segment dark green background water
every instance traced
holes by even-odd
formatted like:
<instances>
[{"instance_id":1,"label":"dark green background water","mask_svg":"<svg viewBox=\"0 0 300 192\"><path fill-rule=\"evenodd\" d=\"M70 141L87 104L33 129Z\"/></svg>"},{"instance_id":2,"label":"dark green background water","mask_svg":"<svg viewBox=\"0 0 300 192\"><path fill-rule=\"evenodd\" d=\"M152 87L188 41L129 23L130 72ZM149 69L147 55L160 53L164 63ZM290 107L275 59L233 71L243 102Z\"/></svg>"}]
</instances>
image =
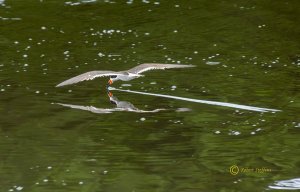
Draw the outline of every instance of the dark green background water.
<instances>
[{"instance_id":1,"label":"dark green background water","mask_svg":"<svg viewBox=\"0 0 300 192\"><path fill-rule=\"evenodd\" d=\"M299 1L290 0L280 1L263 0L251 1L205 1L119 1L101 0L97 1L27 0L2 0L0 4L0 191L28 191L32 192L51 191L189 191L270 191L269 186L276 186L277 181L300 178L300 139L299 100L300 32ZM147 72L146 77L130 81L130 89L200 99L241 104L283 110L276 113L262 113L121 92L113 92L119 99L131 102L139 109L148 110L159 108L170 109L157 113L143 113L117 112L109 114L97 114L86 111L68 108L50 103L62 103L105 108L115 108L109 101L105 91L106 78L55 89L55 84L81 73L93 70L124 70L145 62L194 64L198 67L191 69ZM240 173L234 176L228 172L231 165L252 168L267 168L273 171L266 173ZM175 112L179 108L190 108L189 112ZM120 87L125 82L115 82L114 87ZM220 62L217 66L209 62Z\"/></svg>"}]
</instances>

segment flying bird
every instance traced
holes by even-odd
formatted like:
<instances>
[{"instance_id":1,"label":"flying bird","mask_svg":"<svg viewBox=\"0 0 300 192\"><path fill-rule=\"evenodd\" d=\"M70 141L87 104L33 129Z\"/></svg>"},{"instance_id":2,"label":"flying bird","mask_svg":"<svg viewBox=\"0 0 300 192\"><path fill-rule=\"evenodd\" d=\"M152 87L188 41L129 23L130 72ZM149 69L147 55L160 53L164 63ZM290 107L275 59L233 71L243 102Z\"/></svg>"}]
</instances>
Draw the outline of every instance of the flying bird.
<instances>
[{"instance_id":1,"label":"flying bird","mask_svg":"<svg viewBox=\"0 0 300 192\"><path fill-rule=\"evenodd\" d=\"M55 86L58 87L73 84L86 80L91 80L98 77L110 77L107 86L109 86L114 82L118 80L127 81L140 77L141 77L145 76L140 74L142 73L151 70L159 69L164 70L164 69L177 68L184 68L195 67L194 65L190 65L172 64L168 64L150 63L146 63L137 66L128 70L124 71L114 72L116 71L90 71L74 77L65 81Z\"/></svg>"}]
</instances>

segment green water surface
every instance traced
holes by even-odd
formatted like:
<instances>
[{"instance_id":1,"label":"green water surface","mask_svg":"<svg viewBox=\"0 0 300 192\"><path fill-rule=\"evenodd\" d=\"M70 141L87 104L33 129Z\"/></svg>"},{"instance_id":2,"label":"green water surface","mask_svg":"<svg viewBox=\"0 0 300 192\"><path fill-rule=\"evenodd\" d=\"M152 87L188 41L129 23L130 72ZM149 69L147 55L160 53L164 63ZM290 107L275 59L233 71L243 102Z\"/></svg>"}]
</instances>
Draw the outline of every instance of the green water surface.
<instances>
[{"instance_id":1,"label":"green water surface","mask_svg":"<svg viewBox=\"0 0 300 192\"><path fill-rule=\"evenodd\" d=\"M249 1L243 0L214 1L210 0L173 1L133 0L124 1L102 0L0 0L0 191L57 192L81 191L86 192L181 192L216 191L271 191L278 181L300 178L300 100L299 96L300 72L300 32L299 1L289 0L278 1L262 0ZM123 101L128 101L141 110L168 109L155 113L140 113L121 111L106 114L71 108L55 104L60 103L111 109L116 107L109 101L105 88L108 78L99 78L94 80L60 88L54 87L59 83L78 74L94 70L126 70L139 64L148 62L194 64L196 68L146 72L145 77L126 82L116 82L112 84L117 88L206 100L240 104L282 110L278 112L264 113L131 93L112 91L114 96ZM272 171L260 173L254 171L242 172L242 168L265 168ZM237 175L230 174L229 169L233 165L240 167ZM300 189L300 183L291 186Z\"/></svg>"}]
</instances>

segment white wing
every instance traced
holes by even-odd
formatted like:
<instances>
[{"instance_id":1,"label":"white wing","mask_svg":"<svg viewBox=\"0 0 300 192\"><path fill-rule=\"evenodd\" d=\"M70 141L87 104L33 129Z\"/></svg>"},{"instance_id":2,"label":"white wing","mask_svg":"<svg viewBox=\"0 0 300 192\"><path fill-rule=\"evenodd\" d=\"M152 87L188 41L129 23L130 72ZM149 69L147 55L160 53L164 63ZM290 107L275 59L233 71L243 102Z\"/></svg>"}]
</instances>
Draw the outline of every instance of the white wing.
<instances>
[{"instance_id":1,"label":"white wing","mask_svg":"<svg viewBox=\"0 0 300 192\"><path fill-rule=\"evenodd\" d=\"M95 113L101 113L99 114L106 113L111 113L115 110L112 109L98 108L91 106L84 106L76 105L68 104L58 103L54 103L56 104L67 107L75 109L79 109L89 111Z\"/></svg>"},{"instance_id":2,"label":"white wing","mask_svg":"<svg viewBox=\"0 0 300 192\"><path fill-rule=\"evenodd\" d=\"M173 64L168 64L152 63L146 63L137 66L133 68L128 70L129 73L133 73L137 74L142 73L146 71L158 69L165 70L163 69L178 68L183 68L196 67L193 65L189 65Z\"/></svg>"},{"instance_id":3,"label":"white wing","mask_svg":"<svg viewBox=\"0 0 300 192\"><path fill-rule=\"evenodd\" d=\"M58 87L59 87L67 85L73 84L86 80L91 80L97 77L104 77L114 75L119 75L122 73L111 71L90 71L77 76L67 80L55 86Z\"/></svg>"}]
</instances>

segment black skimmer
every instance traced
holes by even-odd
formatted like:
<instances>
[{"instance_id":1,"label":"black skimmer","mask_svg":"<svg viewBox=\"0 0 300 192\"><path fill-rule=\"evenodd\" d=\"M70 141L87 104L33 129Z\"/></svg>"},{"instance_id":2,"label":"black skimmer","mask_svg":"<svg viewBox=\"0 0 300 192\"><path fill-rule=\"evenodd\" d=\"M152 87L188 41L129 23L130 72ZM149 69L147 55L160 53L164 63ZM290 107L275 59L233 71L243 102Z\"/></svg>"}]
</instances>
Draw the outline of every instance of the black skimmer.
<instances>
[{"instance_id":1,"label":"black skimmer","mask_svg":"<svg viewBox=\"0 0 300 192\"><path fill-rule=\"evenodd\" d=\"M108 87L114 82L118 80L127 81L140 77L145 76L140 74L142 73L151 70L159 69L164 70L164 69L177 68L184 68L195 67L194 65L190 65L172 64L168 64L150 63L146 63L137 66L128 70L124 71L114 72L116 71L90 71L74 77L65 81L55 86L58 87L73 84L86 80L91 80L98 77L110 77L110 78L107 85Z\"/></svg>"}]
</instances>

